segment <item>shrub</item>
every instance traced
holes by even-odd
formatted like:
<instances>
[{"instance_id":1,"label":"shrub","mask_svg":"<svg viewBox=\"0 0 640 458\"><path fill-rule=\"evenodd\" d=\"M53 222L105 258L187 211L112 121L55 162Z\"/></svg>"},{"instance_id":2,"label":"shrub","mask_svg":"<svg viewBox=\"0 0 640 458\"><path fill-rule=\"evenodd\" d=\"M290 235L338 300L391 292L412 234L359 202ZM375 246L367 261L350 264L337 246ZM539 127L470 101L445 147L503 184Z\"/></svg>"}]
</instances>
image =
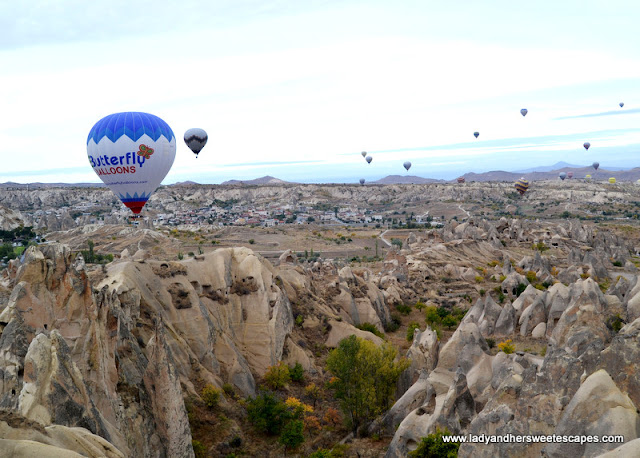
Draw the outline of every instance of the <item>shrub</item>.
<instances>
[{"instance_id":1,"label":"shrub","mask_svg":"<svg viewBox=\"0 0 640 458\"><path fill-rule=\"evenodd\" d=\"M299 382L303 381L304 377L304 370L302 365L298 362L296 362L294 366L289 368L289 372L291 380L295 382Z\"/></svg>"},{"instance_id":2,"label":"shrub","mask_svg":"<svg viewBox=\"0 0 640 458\"><path fill-rule=\"evenodd\" d=\"M441 319L440 314L439 316L437 307L433 306L428 306L425 311L425 315L426 323L430 325L440 323Z\"/></svg>"},{"instance_id":3,"label":"shrub","mask_svg":"<svg viewBox=\"0 0 640 458\"><path fill-rule=\"evenodd\" d=\"M249 239L248 242L250 244L254 244L255 242L256 241L252 238L253 239Z\"/></svg>"},{"instance_id":4,"label":"shrub","mask_svg":"<svg viewBox=\"0 0 640 458\"><path fill-rule=\"evenodd\" d=\"M620 261L614 261L612 264L617 267L622 267L622 262Z\"/></svg>"},{"instance_id":5,"label":"shrub","mask_svg":"<svg viewBox=\"0 0 640 458\"><path fill-rule=\"evenodd\" d=\"M487 338L486 341L487 344L490 349L495 347L495 340L492 338Z\"/></svg>"},{"instance_id":6,"label":"shrub","mask_svg":"<svg viewBox=\"0 0 640 458\"><path fill-rule=\"evenodd\" d=\"M299 326L303 326L302 325L304 321L304 318L302 314L298 315L297 315L295 319L295 324Z\"/></svg>"},{"instance_id":7,"label":"shrub","mask_svg":"<svg viewBox=\"0 0 640 458\"><path fill-rule=\"evenodd\" d=\"M500 284L501 283L506 279L506 276L504 275L500 275L499 280Z\"/></svg>"},{"instance_id":8,"label":"shrub","mask_svg":"<svg viewBox=\"0 0 640 458\"><path fill-rule=\"evenodd\" d=\"M500 350L507 354L511 354L514 353L515 349L515 345L513 344L511 339L499 343L498 346L499 350Z\"/></svg>"},{"instance_id":9,"label":"shrub","mask_svg":"<svg viewBox=\"0 0 640 458\"><path fill-rule=\"evenodd\" d=\"M498 265L500 263L496 260L492 260L494 261L490 261L488 264L489 267L494 267Z\"/></svg>"},{"instance_id":10,"label":"shrub","mask_svg":"<svg viewBox=\"0 0 640 458\"><path fill-rule=\"evenodd\" d=\"M498 301L501 305L503 303L505 299L505 295L500 291L499 295L498 296Z\"/></svg>"},{"instance_id":11,"label":"shrub","mask_svg":"<svg viewBox=\"0 0 640 458\"><path fill-rule=\"evenodd\" d=\"M399 329L399 328L401 324L401 320L400 316L392 312L391 316L391 320L386 323L384 327L386 333L387 332L394 332Z\"/></svg>"},{"instance_id":12,"label":"shrub","mask_svg":"<svg viewBox=\"0 0 640 458\"><path fill-rule=\"evenodd\" d=\"M411 322L408 327L406 337L408 342L412 342L414 337L415 330L418 329L419 331L420 324L416 322Z\"/></svg>"},{"instance_id":13,"label":"shrub","mask_svg":"<svg viewBox=\"0 0 640 458\"><path fill-rule=\"evenodd\" d=\"M458 324L458 322L453 316L449 315L446 315L442 320L442 325L446 327L448 329L450 329Z\"/></svg>"},{"instance_id":14,"label":"shrub","mask_svg":"<svg viewBox=\"0 0 640 458\"><path fill-rule=\"evenodd\" d=\"M207 451L205 446L200 441L196 440L192 440L192 447L196 458L203 458L207 456Z\"/></svg>"},{"instance_id":15,"label":"shrub","mask_svg":"<svg viewBox=\"0 0 640 458\"><path fill-rule=\"evenodd\" d=\"M235 391L233 385L229 383L225 383L222 388L226 396L233 397L235 396Z\"/></svg>"},{"instance_id":16,"label":"shrub","mask_svg":"<svg viewBox=\"0 0 640 458\"><path fill-rule=\"evenodd\" d=\"M320 399L321 397L321 392L319 387L314 383L311 383L305 387L305 394L308 398L312 400L313 404L314 409L316 405L316 401Z\"/></svg>"},{"instance_id":17,"label":"shrub","mask_svg":"<svg viewBox=\"0 0 640 458\"><path fill-rule=\"evenodd\" d=\"M480 276L475 276L475 279L476 283L482 283L480 282L484 281L484 277Z\"/></svg>"},{"instance_id":18,"label":"shrub","mask_svg":"<svg viewBox=\"0 0 640 458\"><path fill-rule=\"evenodd\" d=\"M361 330L370 332L375 335L379 337L384 339L384 334L378 330L378 328L374 325L368 322L366 322L356 326L356 327Z\"/></svg>"},{"instance_id":19,"label":"shrub","mask_svg":"<svg viewBox=\"0 0 640 458\"><path fill-rule=\"evenodd\" d=\"M532 271L527 271L525 277L529 282L533 284L534 283L537 281L537 277L536 272Z\"/></svg>"},{"instance_id":20,"label":"shrub","mask_svg":"<svg viewBox=\"0 0 640 458\"><path fill-rule=\"evenodd\" d=\"M332 458L333 456L331 450L325 449L320 449L308 455L308 458Z\"/></svg>"},{"instance_id":21,"label":"shrub","mask_svg":"<svg viewBox=\"0 0 640 458\"><path fill-rule=\"evenodd\" d=\"M304 428L304 424L302 420L292 420L285 425L280 436L279 442L285 446L285 449L294 449L301 445L304 441L304 436L303 432Z\"/></svg>"},{"instance_id":22,"label":"shrub","mask_svg":"<svg viewBox=\"0 0 640 458\"><path fill-rule=\"evenodd\" d=\"M479 293L481 297L484 297L486 293L485 289L480 289Z\"/></svg>"},{"instance_id":23,"label":"shrub","mask_svg":"<svg viewBox=\"0 0 640 458\"><path fill-rule=\"evenodd\" d=\"M396 308L398 311L404 315L409 315L411 312L411 306L402 304L398 305L397 304Z\"/></svg>"},{"instance_id":24,"label":"shrub","mask_svg":"<svg viewBox=\"0 0 640 458\"><path fill-rule=\"evenodd\" d=\"M457 455L460 444L453 442L445 442L442 438L442 436L450 436L451 434L446 427L444 431L440 430L440 428L436 428L436 433L423 437L417 448L407 455L411 458L447 458L456 457Z\"/></svg>"},{"instance_id":25,"label":"shrub","mask_svg":"<svg viewBox=\"0 0 640 458\"><path fill-rule=\"evenodd\" d=\"M274 366L270 366L264 376L265 382L270 388L275 390L284 388L291 380L289 368L283 361Z\"/></svg>"},{"instance_id":26,"label":"shrub","mask_svg":"<svg viewBox=\"0 0 640 458\"><path fill-rule=\"evenodd\" d=\"M415 303L415 308L418 310L422 311L426 306L421 300L418 300L416 304Z\"/></svg>"},{"instance_id":27,"label":"shrub","mask_svg":"<svg viewBox=\"0 0 640 458\"><path fill-rule=\"evenodd\" d=\"M544 357L545 356L547 351L547 347L546 347L542 349L540 353L540 355Z\"/></svg>"},{"instance_id":28,"label":"shrub","mask_svg":"<svg viewBox=\"0 0 640 458\"><path fill-rule=\"evenodd\" d=\"M201 394L202 398L208 408L213 408L217 406L220 398L220 390L211 384L207 384L203 389Z\"/></svg>"},{"instance_id":29,"label":"shrub","mask_svg":"<svg viewBox=\"0 0 640 458\"><path fill-rule=\"evenodd\" d=\"M523 292L524 292L527 287L527 285L520 282L516 288L516 297L520 297L518 296Z\"/></svg>"},{"instance_id":30,"label":"shrub","mask_svg":"<svg viewBox=\"0 0 640 458\"><path fill-rule=\"evenodd\" d=\"M258 431L273 435L279 434L286 423L291 419L291 415L284 403L280 401L271 393L262 393L254 399L249 398L247 408L248 418L250 422Z\"/></svg>"}]
</instances>

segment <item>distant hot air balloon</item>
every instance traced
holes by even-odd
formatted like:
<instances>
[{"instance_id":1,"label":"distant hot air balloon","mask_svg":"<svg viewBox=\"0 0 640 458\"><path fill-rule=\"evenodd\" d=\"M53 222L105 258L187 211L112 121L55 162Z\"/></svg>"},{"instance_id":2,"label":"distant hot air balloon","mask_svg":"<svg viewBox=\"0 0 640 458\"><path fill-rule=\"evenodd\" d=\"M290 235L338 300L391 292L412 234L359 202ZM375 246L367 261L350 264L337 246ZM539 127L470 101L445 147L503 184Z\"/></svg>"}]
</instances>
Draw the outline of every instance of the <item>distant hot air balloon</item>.
<instances>
[{"instance_id":1,"label":"distant hot air balloon","mask_svg":"<svg viewBox=\"0 0 640 458\"><path fill-rule=\"evenodd\" d=\"M521 113L523 117L526 116L527 112L528 114L528 110L525 108L524 108L520 110L520 114Z\"/></svg>"},{"instance_id":2,"label":"distant hot air balloon","mask_svg":"<svg viewBox=\"0 0 640 458\"><path fill-rule=\"evenodd\" d=\"M623 101L622 103L621 101L619 104L620 107L623 107L624 105Z\"/></svg>"},{"instance_id":3,"label":"distant hot air balloon","mask_svg":"<svg viewBox=\"0 0 640 458\"><path fill-rule=\"evenodd\" d=\"M608 179L609 183L614 184L616 183L616 179L615 177L611 177Z\"/></svg>"},{"instance_id":4,"label":"distant hot air balloon","mask_svg":"<svg viewBox=\"0 0 640 458\"><path fill-rule=\"evenodd\" d=\"M87 140L87 150L89 162L99 177L121 200L135 214L139 213L151 195L160 184L171 168L175 158L176 148L176 140L173 132L166 122L156 116L140 112L123 112L109 115L97 122L90 131Z\"/></svg>"},{"instance_id":5,"label":"distant hot air balloon","mask_svg":"<svg viewBox=\"0 0 640 458\"><path fill-rule=\"evenodd\" d=\"M514 186L518 192L522 195L526 192L529 186L529 182L523 177L520 178L520 179L515 182Z\"/></svg>"},{"instance_id":6,"label":"distant hot air balloon","mask_svg":"<svg viewBox=\"0 0 640 458\"><path fill-rule=\"evenodd\" d=\"M590 147L591 146L589 142L585 142L583 145L586 150L588 150Z\"/></svg>"},{"instance_id":7,"label":"distant hot air balloon","mask_svg":"<svg viewBox=\"0 0 640 458\"><path fill-rule=\"evenodd\" d=\"M361 185L364 185L365 181L364 177L363 179L362 177L359 181Z\"/></svg>"},{"instance_id":8,"label":"distant hot air balloon","mask_svg":"<svg viewBox=\"0 0 640 458\"><path fill-rule=\"evenodd\" d=\"M208 139L208 135L203 129L197 128L191 128L185 132L184 136L184 140L187 145L197 157L200 152L206 144Z\"/></svg>"},{"instance_id":9,"label":"distant hot air balloon","mask_svg":"<svg viewBox=\"0 0 640 458\"><path fill-rule=\"evenodd\" d=\"M367 162L368 163L370 164L372 160L372 157L370 156L366 156L366 158L365 158Z\"/></svg>"},{"instance_id":10,"label":"distant hot air balloon","mask_svg":"<svg viewBox=\"0 0 640 458\"><path fill-rule=\"evenodd\" d=\"M560 172L559 174L559 178L564 181L567 175L565 172Z\"/></svg>"},{"instance_id":11,"label":"distant hot air balloon","mask_svg":"<svg viewBox=\"0 0 640 458\"><path fill-rule=\"evenodd\" d=\"M592 165L593 168L597 171L597 170L599 167L599 163L597 162L593 162Z\"/></svg>"},{"instance_id":12,"label":"distant hot air balloon","mask_svg":"<svg viewBox=\"0 0 640 458\"><path fill-rule=\"evenodd\" d=\"M361 153L362 157L366 157L367 154L366 151L362 151Z\"/></svg>"},{"instance_id":13,"label":"distant hot air balloon","mask_svg":"<svg viewBox=\"0 0 640 458\"><path fill-rule=\"evenodd\" d=\"M640 185L640 179L638 179L635 183L638 185Z\"/></svg>"},{"instance_id":14,"label":"distant hot air balloon","mask_svg":"<svg viewBox=\"0 0 640 458\"><path fill-rule=\"evenodd\" d=\"M476 137L474 138L478 138L479 134L480 133L476 131L473 135Z\"/></svg>"},{"instance_id":15,"label":"distant hot air balloon","mask_svg":"<svg viewBox=\"0 0 640 458\"><path fill-rule=\"evenodd\" d=\"M567 173L567 178L572 179L574 174L572 173L574 172L570 171L568 172Z\"/></svg>"},{"instance_id":16,"label":"distant hot air balloon","mask_svg":"<svg viewBox=\"0 0 640 458\"><path fill-rule=\"evenodd\" d=\"M592 178L593 177L589 174L588 173L585 177L585 180L590 181Z\"/></svg>"},{"instance_id":17,"label":"distant hot air balloon","mask_svg":"<svg viewBox=\"0 0 640 458\"><path fill-rule=\"evenodd\" d=\"M465 181L466 181L464 177L460 176L462 177L458 177L457 180L457 182L461 184L461 183L465 183Z\"/></svg>"},{"instance_id":18,"label":"distant hot air balloon","mask_svg":"<svg viewBox=\"0 0 640 458\"><path fill-rule=\"evenodd\" d=\"M407 161L403 163L404 168L408 171L410 169L411 165L412 165L410 161Z\"/></svg>"}]
</instances>

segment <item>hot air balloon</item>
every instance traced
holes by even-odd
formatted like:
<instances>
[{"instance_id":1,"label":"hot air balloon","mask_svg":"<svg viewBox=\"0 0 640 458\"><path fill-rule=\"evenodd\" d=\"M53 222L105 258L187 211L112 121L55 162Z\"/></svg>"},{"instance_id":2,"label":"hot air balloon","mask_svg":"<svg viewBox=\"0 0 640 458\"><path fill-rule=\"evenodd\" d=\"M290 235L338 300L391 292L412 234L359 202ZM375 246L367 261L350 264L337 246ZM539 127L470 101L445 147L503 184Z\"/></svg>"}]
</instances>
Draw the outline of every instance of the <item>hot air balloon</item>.
<instances>
[{"instance_id":1,"label":"hot air balloon","mask_svg":"<svg viewBox=\"0 0 640 458\"><path fill-rule=\"evenodd\" d=\"M591 146L589 142L585 142L583 145L586 150L588 150L590 146Z\"/></svg>"},{"instance_id":2,"label":"hot air balloon","mask_svg":"<svg viewBox=\"0 0 640 458\"><path fill-rule=\"evenodd\" d=\"M639 178L636 182L637 185L640 185L640 180Z\"/></svg>"},{"instance_id":3,"label":"hot air balloon","mask_svg":"<svg viewBox=\"0 0 640 458\"><path fill-rule=\"evenodd\" d=\"M599 163L597 162L593 162L592 165L593 168L597 171L597 170L599 167Z\"/></svg>"},{"instance_id":4,"label":"hot air balloon","mask_svg":"<svg viewBox=\"0 0 640 458\"><path fill-rule=\"evenodd\" d=\"M410 161L407 161L403 163L404 168L408 171L410 169L411 165L412 165Z\"/></svg>"},{"instance_id":5,"label":"hot air balloon","mask_svg":"<svg viewBox=\"0 0 640 458\"><path fill-rule=\"evenodd\" d=\"M480 133L476 131L473 135L476 137L474 138L478 138L479 134Z\"/></svg>"},{"instance_id":6,"label":"hot air balloon","mask_svg":"<svg viewBox=\"0 0 640 458\"><path fill-rule=\"evenodd\" d=\"M185 132L184 136L184 140L187 145L197 157L200 152L206 144L208 139L208 135L203 129L197 128L191 128Z\"/></svg>"},{"instance_id":7,"label":"hot air balloon","mask_svg":"<svg viewBox=\"0 0 640 458\"><path fill-rule=\"evenodd\" d=\"M559 174L559 178L564 181L567 175L565 172L560 172Z\"/></svg>"},{"instance_id":8,"label":"hot air balloon","mask_svg":"<svg viewBox=\"0 0 640 458\"><path fill-rule=\"evenodd\" d=\"M361 153L362 157L366 157L367 154L366 151L362 151Z\"/></svg>"},{"instance_id":9,"label":"hot air balloon","mask_svg":"<svg viewBox=\"0 0 640 458\"><path fill-rule=\"evenodd\" d=\"M87 140L87 150L89 162L99 177L121 200L135 214L139 213L151 195L164 179L174 162L176 149L176 140L173 132L166 122L156 116L140 112L123 112L109 115L97 122L90 131Z\"/></svg>"},{"instance_id":10,"label":"hot air balloon","mask_svg":"<svg viewBox=\"0 0 640 458\"><path fill-rule=\"evenodd\" d=\"M593 177L589 174L588 173L585 177L585 180L590 181L592 178Z\"/></svg>"},{"instance_id":11,"label":"hot air balloon","mask_svg":"<svg viewBox=\"0 0 640 458\"><path fill-rule=\"evenodd\" d=\"M608 179L609 183L614 184L616 183L616 179L615 177L611 177Z\"/></svg>"},{"instance_id":12,"label":"hot air balloon","mask_svg":"<svg viewBox=\"0 0 640 458\"><path fill-rule=\"evenodd\" d=\"M620 107L623 107L624 105L623 101L622 103L621 101L619 104Z\"/></svg>"},{"instance_id":13,"label":"hot air balloon","mask_svg":"<svg viewBox=\"0 0 640 458\"><path fill-rule=\"evenodd\" d=\"M363 179L362 177L359 181L361 185L364 185L365 181L364 177Z\"/></svg>"},{"instance_id":14,"label":"hot air balloon","mask_svg":"<svg viewBox=\"0 0 640 458\"><path fill-rule=\"evenodd\" d=\"M464 177L460 176L462 177L459 177L456 179L458 183L465 183L465 181L466 181Z\"/></svg>"},{"instance_id":15,"label":"hot air balloon","mask_svg":"<svg viewBox=\"0 0 640 458\"><path fill-rule=\"evenodd\" d=\"M366 156L366 158L365 158L367 162L368 163L370 164L372 160L372 157L370 156Z\"/></svg>"},{"instance_id":16,"label":"hot air balloon","mask_svg":"<svg viewBox=\"0 0 640 458\"><path fill-rule=\"evenodd\" d=\"M529 186L529 182L523 177L520 178L520 179L515 182L514 186L518 192L522 195L526 192Z\"/></svg>"},{"instance_id":17,"label":"hot air balloon","mask_svg":"<svg viewBox=\"0 0 640 458\"><path fill-rule=\"evenodd\" d=\"M524 108L520 110L520 114L521 113L523 117L526 116L527 112L528 114L528 110L525 108Z\"/></svg>"},{"instance_id":18,"label":"hot air balloon","mask_svg":"<svg viewBox=\"0 0 640 458\"><path fill-rule=\"evenodd\" d=\"M574 172L570 171L568 172L567 173L567 178L572 179L574 174L572 173Z\"/></svg>"}]
</instances>

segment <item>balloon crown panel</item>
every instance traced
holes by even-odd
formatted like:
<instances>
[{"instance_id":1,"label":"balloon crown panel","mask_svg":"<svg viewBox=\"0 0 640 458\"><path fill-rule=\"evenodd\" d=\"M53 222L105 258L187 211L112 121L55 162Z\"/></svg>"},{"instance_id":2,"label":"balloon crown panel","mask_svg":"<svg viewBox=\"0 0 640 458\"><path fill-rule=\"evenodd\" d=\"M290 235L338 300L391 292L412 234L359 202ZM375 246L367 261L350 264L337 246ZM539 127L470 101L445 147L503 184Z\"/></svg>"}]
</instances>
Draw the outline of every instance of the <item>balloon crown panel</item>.
<instances>
[{"instance_id":1,"label":"balloon crown panel","mask_svg":"<svg viewBox=\"0 0 640 458\"><path fill-rule=\"evenodd\" d=\"M96 144L105 137L115 143L119 138L125 136L136 142L145 134L155 142L163 135L169 142L174 138L174 134L168 124L156 116L147 113L139 112L123 112L109 115L103 118L94 125L89 134L87 140L87 145L92 138Z\"/></svg>"}]
</instances>

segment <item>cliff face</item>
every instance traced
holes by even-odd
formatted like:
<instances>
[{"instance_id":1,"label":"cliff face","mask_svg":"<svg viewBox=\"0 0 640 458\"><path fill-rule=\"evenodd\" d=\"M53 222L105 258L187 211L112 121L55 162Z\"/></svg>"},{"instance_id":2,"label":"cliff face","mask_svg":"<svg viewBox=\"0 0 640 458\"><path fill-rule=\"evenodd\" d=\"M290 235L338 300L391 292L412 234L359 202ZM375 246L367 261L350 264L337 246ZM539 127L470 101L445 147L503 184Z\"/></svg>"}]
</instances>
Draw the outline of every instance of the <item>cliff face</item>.
<instances>
[{"instance_id":1,"label":"cliff face","mask_svg":"<svg viewBox=\"0 0 640 458\"><path fill-rule=\"evenodd\" d=\"M254 374L260 374L281 359L286 338L293 326L291 307L286 294L276 285L273 267L246 249L226 249L182 263L121 261L98 273L104 278L93 288L81 256L74 257L66 246L54 244L40 250L30 246L21 265L13 264L13 290L0 315L0 405L45 428L54 425L84 428L113 444L113 449L127 456L192 456L191 435L182 395L197 392L192 381L197 379L218 385L229 382L247 396L255 393Z\"/></svg>"}]
</instances>

